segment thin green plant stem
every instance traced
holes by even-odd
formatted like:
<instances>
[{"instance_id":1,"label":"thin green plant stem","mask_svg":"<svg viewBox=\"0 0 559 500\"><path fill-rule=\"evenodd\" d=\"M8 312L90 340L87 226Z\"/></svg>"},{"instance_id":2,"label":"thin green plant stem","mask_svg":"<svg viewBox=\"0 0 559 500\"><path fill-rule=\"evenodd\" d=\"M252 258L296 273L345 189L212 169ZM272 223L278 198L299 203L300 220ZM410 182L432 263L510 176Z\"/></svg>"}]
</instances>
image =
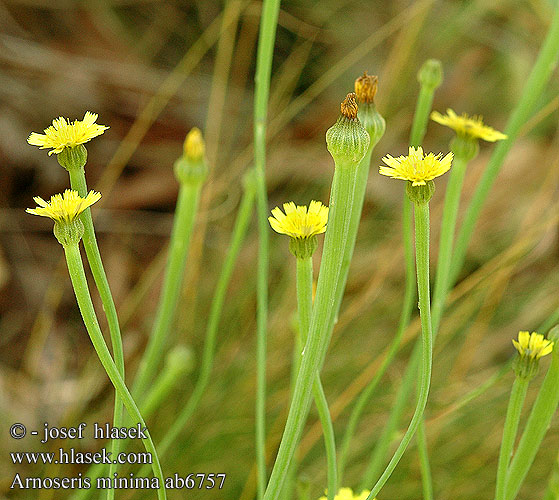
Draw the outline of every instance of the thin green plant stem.
<instances>
[{"instance_id":1,"label":"thin green plant stem","mask_svg":"<svg viewBox=\"0 0 559 500\"><path fill-rule=\"evenodd\" d=\"M179 191L170 241L168 259L160 298L151 334L145 351L142 357L133 385L133 393L140 403L145 396L148 387L154 379L164 352L165 344L171 329L180 293L189 246L200 196L202 183L181 183Z\"/></svg>"},{"instance_id":2,"label":"thin green plant stem","mask_svg":"<svg viewBox=\"0 0 559 500\"><path fill-rule=\"evenodd\" d=\"M355 200L351 215L349 226L349 230L340 273L340 280L337 289L335 306L332 316L332 324L331 328L333 328L337 320L347 282L350 266L354 251L357 238L357 234L362 212L370 166L370 162L373 148L370 143L367 153L358 166L355 194Z\"/></svg>"},{"instance_id":3,"label":"thin green plant stem","mask_svg":"<svg viewBox=\"0 0 559 500\"><path fill-rule=\"evenodd\" d=\"M177 438L197 408L205 392L210 379L215 353L218 328L222 312L227 289L230 282L235 263L246 235L254 204L255 193L254 188L250 187L244 192L236 219L230 245L221 272L212 301L210 312L207 324L206 335L199 376L193 391L186 405L182 408L177 417L165 435L159 446L160 452L163 455Z\"/></svg>"},{"instance_id":4,"label":"thin green plant stem","mask_svg":"<svg viewBox=\"0 0 559 500\"><path fill-rule=\"evenodd\" d=\"M521 413L529 384L529 379L525 377L520 377L516 376L512 387L506 415L498 462L496 486L495 500L504 500L505 496L505 484L508 468L511 458L518 430Z\"/></svg>"},{"instance_id":5,"label":"thin green plant stem","mask_svg":"<svg viewBox=\"0 0 559 500\"><path fill-rule=\"evenodd\" d=\"M438 328L444 311L444 307L449 289L449 279L453 258L453 244L457 221L458 212L462 188L468 161L462 156L455 155L450 173L445 195L444 206L442 216L441 229L439 243L439 249L433 294L432 309L433 331L438 333Z\"/></svg>"},{"instance_id":6,"label":"thin green plant stem","mask_svg":"<svg viewBox=\"0 0 559 500\"><path fill-rule=\"evenodd\" d=\"M551 77L558 61L559 49L559 2L556 1L553 16L550 27L531 72L527 79L521 96L508 122L504 132L509 137L497 144L467 209L456 240L455 249L452 261L449 286L454 283L464 263L467 248L484 203L494 183L506 156L514 143L522 127L529 118L535 107L545 86Z\"/></svg>"},{"instance_id":7,"label":"thin green plant stem","mask_svg":"<svg viewBox=\"0 0 559 500\"><path fill-rule=\"evenodd\" d=\"M152 415L185 375L189 368L188 366L181 366L176 362L170 364L168 360L160 374L159 374L150 388L141 406L141 413L144 419L148 419ZM90 478L94 481L97 477L102 477L106 465L101 463L90 466L84 475ZM74 490L70 498L73 500L84 500L94 495L95 489L91 489L78 489ZM124 451L128 448L127 442L123 442L122 447L119 451ZM144 470L142 470L140 475L144 475ZM163 453L158 453L161 457Z\"/></svg>"},{"instance_id":8,"label":"thin green plant stem","mask_svg":"<svg viewBox=\"0 0 559 500\"><path fill-rule=\"evenodd\" d=\"M397 354L405 330L408 326L411 319L416 297L416 288L413 240L413 217L412 204L404 190L402 205L402 229L405 269L405 282L404 295L398 327L385 362L374 379L370 383L371 388L367 387L360 397L350 418L350 426L353 420L358 420L362 411L359 406L364 407L367 400L371 397L378 382ZM397 396L397 403L393 407L385 429L377 443L368 468L370 478L363 487L371 483L374 477L379 473L380 465L388 449L393 434L403 413L408 396L411 392L407 385L403 383ZM420 89L415 109L409 143L413 147L420 146L424 138L431 109L435 91L438 86L420 79ZM417 372L417 365L419 361L420 349L415 347L403 380L410 380ZM342 454L349 445L344 442L351 437L345 437L342 446Z\"/></svg>"},{"instance_id":9,"label":"thin green plant stem","mask_svg":"<svg viewBox=\"0 0 559 500\"><path fill-rule=\"evenodd\" d=\"M554 462L552 470L549 477L546 492L543 500L559 500L559 453Z\"/></svg>"},{"instance_id":10,"label":"thin green plant stem","mask_svg":"<svg viewBox=\"0 0 559 500\"><path fill-rule=\"evenodd\" d=\"M423 141L426 132L429 115L431 111L434 97L435 88L430 85L426 85L422 84L420 87L410 134L410 146L419 147Z\"/></svg>"},{"instance_id":11,"label":"thin green plant stem","mask_svg":"<svg viewBox=\"0 0 559 500\"><path fill-rule=\"evenodd\" d=\"M410 146L419 147L424 139L436 89L442 82L442 68L439 61L427 60L419 70L418 79L420 83L420 89L416 105L410 136ZM415 293L413 275L415 270L413 260L413 249L411 239L411 202L404 195L403 207L404 229L404 247L406 266L406 294L404 301L402 315L409 318L404 327L408 325L411 315ZM422 419L418 429L417 436L424 500L433 500L433 481L429 462L424 419ZM415 374L418 361L414 363L414 357L410 362L410 372ZM408 294L407 286L410 286L411 290L409 294L410 302L407 302ZM419 361L419 348L415 348L417 358ZM437 328L433 326L433 333Z\"/></svg>"},{"instance_id":12,"label":"thin green plant stem","mask_svg":"<svg viewBox=\"0 0 559 500\"><path fill-rule=\"evenodd\" d=\"M141 409L144 418L148 419L161 405L176 387L181 380L190 372L193 364L193 358L190 350L184 346L178 345L168 355L164 366L162 370L155 380L152 386L148 392L142 404Z\"/></svg>"},{"instance_id":13,"label":"thin green plant stem","mask_svg":"<svg viewBox=\"0 0 559 500\"><path fill-rule=\"evenodd\" d=\"M375 454L369 465L369 469L363 477L359 489L365 489L380 472L383 458L386 454L388 449L392 443L394 436L398 434L398 422L402 415L408 398L412 391L414 378L416 375L412 370L406 370L402 382L402 389L398 391L397 398L392 408L389 419L383 430L383 434L379 437L377 446L375 449ZM482 395L504 377L511 369L510 361L480 385L465 395L452 406L452 412L455 412L464 407L473 400ZM364 480L370 478L367 482Z\"/></svg>"},{"instance_id":14,"label":"thin green plant stem","mask_svg":"<svg viewBox=\"0 0 559 500\"><path fill-rule=\"evenodd\" d=\"M317 372L313 386L313 396L319 414L319 418L322 424L326 451L327 465L327 482L328 486L327 495L327 500L334 500L336 494L338 490L336 456L335 437L334 430L325 393Z\"/></svg>"},{"instance_id":15,"label":"thin green plant stem","mask_svg":"<svg viewBox=\"0 0 559 500\"><path fill-rule=\"evenodd\" d=\"M109 329L115 364L122 378L125 379L125 371L123 347L118 316L102 261L96 238L90 208L81 213L80 219L84 226L84 233L82 239L88 261L105 313ZM76 190L81 197L87 196L87 186L84 167L68 169L72 189ZM123 425L123 403L119 394L115 391L115 398L113 416L113 426L119 428ZM111 450L112 456L117 456L120 450L120 440L114 438L111 443ZM117 468L117 463L110 463L109 468L109 477L112 477ZM110 488L107 492L107 499L112 500L114 496L114 489Z\"/></svg>"},{"instance_id":16,"label":"thin green plant stem","mask_svg":"<svg viewBox=\"0 0 559 500\"><path fill-rule=\"evenodd\" d=\"M269 231L267 218L268 210L266 179L266 134L269 94L273 54L280 4L281 0L263 0L257 55L255 82L254 113L254 158L257 182L257 208L259 235L259 242L257 272L257 342L256 353L257 363L256 416L255 441L257 472L257 487L258 499L262 499L265 493L267 476L266 465L266 423L265 419L266 401L266 356L267 338L268 294L269 238Z\"/></svg>"},{"instance_id":17,"label":"thin green plant stem","mask_svg":"<svg viewBox=\"0 0 559 500\"><path fill-rule=\"evenodd\" d=\"M414 435L422 419L427 402L429 392L432 366L432 335L430 305L429 274L429 203L414 203L415 219L416 251L416 262L420 316L422 332L421 368L419 378L419 392L416 407L408 428L387 467L377 482L373 487L367 499L372 500L382 488L394 470Z\"/></svg>"},{"instance_id":18,"label":"thin green plant stem","mask_svg":"<svg viewBox=\"0 0 559 500\"><path fill-rule=\"evenodd\" d=\"M153 461L152 468L154 475L160 481L160 487L157 491L159 500L166 500L165 480L162 471L157 452L144 420L138 408L116 366L107 347L100 329L90 295L78 245L78 244L64 246L64 251L72 284L81 314L92 343L105 370L113 385L120 396L129 413L141 426L146 428L147 438L141 438L146 450L151 456Z\"/></svg>"},{"instance_id":19,"label":"thin green plant stem","mask_svg":"<svg viewBox=\"0 0 559 500\"><path fill-rule=\"evenodd\" d=\"M553 348L552 360L532 408L514 456L507 472L505 488L505 500L513 500L516 496L532 464L544 438L559 403L559 361L559 349Z\"/></svg>"},{"instance_id":20,"label":"thin green plant stem","mask_svg":"<svg viewBox=\"0 0 559 500\"><path fill-rule=\"evenodd\" d=\"M419 455L421 475L422 475L422 482L423 500L431 500L434 498L433 483L428 452L427 441L425 426L425 420L422 418L417 430L417 443Z\"/></svg>"},{"instance_id":21,"label":"thin green plant stem","mask_svg":"<svg viewBox=\"0 0 559 500\"><path fill-rule=\"evenodd\" d=\"M336 448L334 431L326 397L324 391L318 372L316 372L312 390L315 403L319 414L319 418L322 426L326 451L328 475L328 483L327 496L328 500L333 500L338 490L337 483ZM312 257L306 258L297 258L297 268L296 272L297 278L297 296L299 325L302 341L306 343L307 335L310 324L312 312L312 288L313 278Z\"/></svg>"},{"instance_id":22,"label":"thin green plant stem","mask_svg":"<svg viewBox=\"0 0 559 500\"><path fill-rule=\"evenodd\" d=\"M391 343L387 354L372 380L367 385L358 398L351 412L346 428L340 448L338 463L338 475L339 483L343 485L343 475L347 462L351 441L354 437L358 422L367 404L370 400L383 376L398 352L405 328L406 327L399 327ZM372 479L365 484L371 484ZM388 436L390 439L391 432ZM415 288L413 293L415 296Z\"/></svg>"},{"instance_id":23,"label":"thin green plant stem","mask_svg":"<svg viewBox=\"0 0 559 500\"><path fill-rule=\"evenodd\" d=\"M209 382L215 354L218 327L220 321L227 288L230 282L233 270L248 229L256 196L255 185L249 181L246 186L237 215L230 244L215 291L206 328L206 336L199 375L192 393L186 404L182 408L171 426L166 432L158 447L160 455L164 456L180 434L197 408L204 394ZM145 467L140 470L141 474Z\"/></svg>"},{"instance_id":24,"label":"thin green plant stem","mask_svg":"<svg viewBox=\"0 0 559 500\"><path fill-rule=\"evenodd\" d=\"M265 495L264 500L277 500L285 477L299 441L309 412L312 393L311 389L315 375L323 363L330 338L329 327L332 309L335 303L337 282L339 278L342 258L347 236L355 187L356 171L356 164L349 162L345 163L338 162L335 167L329 210L328 228L326 232L323 252L319 274L315 301L308 336L285 427Z\"/></svg>"},{"instance_id":25,"label":"thin green plant stem","mask_svg":"<svg viewBox=\"0 0 559 500\"><path fill-rule=\"evenodd\" d=\"M407 369L404 374L399 391L393 404L387 421L378 439L366 469L362 477L359 488L361 490L367 489L372 482L381 474L383 465L394 436L398 429L400 419L401 419L406 408L406 404L414 386L414 382L417 376L417 372ZM421 346L417 342L414 352Z\"/></svg>"}]
</instances>

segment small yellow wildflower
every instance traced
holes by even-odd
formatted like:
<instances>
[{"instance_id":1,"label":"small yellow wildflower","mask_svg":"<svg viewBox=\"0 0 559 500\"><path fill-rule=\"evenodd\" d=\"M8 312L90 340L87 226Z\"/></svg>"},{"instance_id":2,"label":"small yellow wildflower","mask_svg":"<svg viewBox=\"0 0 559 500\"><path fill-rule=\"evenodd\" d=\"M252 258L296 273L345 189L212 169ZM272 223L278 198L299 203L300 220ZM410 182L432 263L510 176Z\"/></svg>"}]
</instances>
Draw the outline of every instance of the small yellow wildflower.
<instances>
[{"instance_id":1,"label":"small yellow wildflower","mask_svg":"<svg viewBox=\"0 0 559 500\"><path fill-rule=\"evenodd\" d=\"M328 207L323 205L321 202L312 200L307 210L307 206L297 206L292 202L285 203L283 206L285 215L278 206L272 210L273 217L268 218L271 226L276 232L287 235L296 239L306 239L325 232L328 218Z\"/></svg>"},{"instance_id":2,"label":"small yellow wildflower","mask_svg":"<svg viewBox=\"0 0 559 500\"><path fill-rule=\"evenodd\" d=\"M57 222L71 222L75 219L85 210L96 202L101 198L101 194L94 191L90 191L85 198L80 197L77 191L66 189L63 194L57 194L52 196L48 203L40 197L34 197L34 200L39 206L33 209L27 207L26 212L35 215L48 217Z\"/></svg>"},{"instance_id":3,"label":"small yellow wildflower","mask_svg":"<svg viewBox=\"0 0 559 500\"><path fill-rule=\"evenodd\" d=\"M475 116L471 117L464 113L460 117L451 109L447 109L447 114L443 115L437 111L433 111L430 116L433 121L451 128L459 135L472 139L482 139L489 142L493 142L506 139L506 135L490 127L483 124L483 119L479 116Z\"/></svg>"},{"instance_id":4,"label":"small yellow wildflower","mask_svg":"<svg viewBox=\"0 0 559 500\"><path fill-rule=\"evenodd\" d=\"M536 360L552 352L554 343L552 341L548 340L541 334L534 332L530 333L527 331L520 331L518 337L518 342L514 338L512 341L514 345L521 357L527 357Z\"/></svg>"},{"instance_id":5,"label":"small yellow wildflower","mask_svg":"<svg viewBox=\"0 0 559 500\"><path fill-rule=\"evenodd\" d=\"M413 186L417 186L426 185L427 181L433 180L435 178L442 175L450 169L453 158L453 153L449 153L442 157L442 152L436 155L432 153L424 154L422 147L415 148L410 146L408 156L400 156L395 158L390 155L386 155L383 159L387 166L379 166L379 173L386 176L397 179L407 180L411 182Z\"/></svg>"},{"instance_id":6,"label":"small yellow wildflower","mask_svg":"<svg viewBox=\"0 0 559 500\"><path fill-rule=\"evenodd\" d=\"M351 488L340 488L335 496L334 500L366 500L370 492L366 490L359 494L354 494ZM319 497L319 500L327 500L327 496Z\"/></svg>"},{"instance_id":7,"label":"small yellow wildflower","mask_svg":"<svg viewBox=\"0 0 559 500\"><path fill-rule=\"evenodd\" d=\"M59 154L66 148L71 148L83 144L104 133L110 127L94 123L98 119L98 114L87 111L82 121L76 119L73 123L63 117L54 119L51 126L44 130L44 134L32 132L26 141L31 145L38 146L40 149L53 148L48 154Z\"/></svg>"}]
</instances>

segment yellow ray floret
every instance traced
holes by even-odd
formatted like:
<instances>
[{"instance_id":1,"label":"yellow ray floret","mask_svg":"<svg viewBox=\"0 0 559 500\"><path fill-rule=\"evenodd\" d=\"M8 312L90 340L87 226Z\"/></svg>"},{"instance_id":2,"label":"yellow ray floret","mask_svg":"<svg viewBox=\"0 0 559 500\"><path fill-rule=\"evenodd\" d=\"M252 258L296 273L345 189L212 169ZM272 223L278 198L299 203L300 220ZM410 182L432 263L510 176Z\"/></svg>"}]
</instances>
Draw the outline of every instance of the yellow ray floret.
<instances>
[{"instance_id":1,"label":"yellow ray floret","mask_svg":"<svg viewBox=\"0 0 559 500\"><path fill-rule=\"evenodd\" d=\"M512 341L514 345L521 357L529 357L536 360L552 352L554 343L552 341L548 340L541 334L534 332L530 333L527 331L520 331L518 337L518 342L514 338Z\"/></svg>"},{"instance_id":2,"label":"yellow ray floret","mask_svg":"<svg viewBox=\"0 0 559 500\"><path fill-rule=\"evenodd\" d=\"M354 494L351 488L340 488L335 496L334 500L366 500L370 492L371 491L364 490L359 494ZM327 496L323 496L318 500L327 500Z\"/></svg>"},{"instance_id":3,"label":"yellow ray floret","mask_svg":"<svg viewBox=\"0 0 559 500\"><path fill-rule=\"evenodd\" d=\"M397 179L408 180L415 186L425 185L427 181L433 180L435 178L442 175L450 169L453 158L453 154L449 153L442 158L442 152L436 155L432 153L424 154L422 147L415 148L410 146L408 156L400 156L395 158L390 155L386 155L383 159L387 166L379 166L379 173L383 175Z\"/></svg>"},{"instance_id":4,"label":"yellow ray floret","mask_svg":"<svg viewBox=\"0 0 559 500\"><path fill-rule=\"evenodd\" d=\"M104 133L109 127L95 123L98 117L97 113L92 113L87 111L84 116L84 120L76 120L72 122L63 117L54 119L51 126L44 130L44 134L32 132L26 141L30 144L42 148L53 148L48 154L61 153L66 148L71 148L83 144Z\"/></svg>"},{"instance_id":5,"label":"yellow ray floret","mask_svg":"<svg viewBox=\"0 0 559 500\"><path fill-rule=\"evenodd\" d=\"M285 215L278 206L272 210L272 217L268 218L271 226L276 232L300 239L308 238L325 232L328 219L328 207L323 205L320 201L310 201L309 207L305 206L297 206L292 202L285 203L283 206Z\"/></svg>"},{"instance_id":6,"label":"yellow ray floret","mask_svg":"<svg viewBox=\"0 0 559 500\"><path fill-rule=\"evenodd\" d=\"M474 139L482 139L489 142L493 142L506 139L506 135L488 126L484 125L482 118L478 116L471 117L464 113L460 117L451 109L447 109L447 114L445 115L435 111L431 112L431 119L440 124L450 127L459 135Z\"/></svg>"},{"instance_id":7,"label":"yellow ray floret","mask_svg":"<svg viewBox=\"0 0 559 500\"><path fill-rule=\"evenodd\" d=\"M57 222L71 222L85 210L96 202L101 198L101 194L94 191L90 191L85 198L80 197L77 191L66 189L63 194L57 194L52 196L48 203L40 197L34 197L34 200L39 206L33 209L29 208L25 210L28 213L51 218Z\"/></svg>"}]
</instances>

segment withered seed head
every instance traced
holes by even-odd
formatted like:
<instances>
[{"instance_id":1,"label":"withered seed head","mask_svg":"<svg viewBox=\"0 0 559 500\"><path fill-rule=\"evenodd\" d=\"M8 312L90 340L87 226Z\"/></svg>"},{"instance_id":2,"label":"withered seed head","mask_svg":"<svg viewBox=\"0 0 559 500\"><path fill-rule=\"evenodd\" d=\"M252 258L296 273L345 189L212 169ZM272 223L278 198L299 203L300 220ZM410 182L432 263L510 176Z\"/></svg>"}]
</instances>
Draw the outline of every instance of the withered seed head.
<instances>
[{"instance_id":1,"label":"withered seed head","mask_svg":"<svg viewBox=\"0 0 559 500\"><path fill-rule=\"evenodd\" d=\"M377 91L378 81L378 77L374 75L368 75L366 70L363 75L355 80L355 93L359 102L368 103L368 104L373 103L373 101Z\"/></svg>"},{"instance_id":2,"label":"withered seed head","mask_svg":"<svg viewBox=\"0 0 559 500\"><path fill-rule=\"evenodd\" d=\"M345 117L349 119L357 119L358 107L356 100L356 94L352 92L347 94L346 98L344 100L341 104L341 114Z\"/></svg>"}]
</instances>

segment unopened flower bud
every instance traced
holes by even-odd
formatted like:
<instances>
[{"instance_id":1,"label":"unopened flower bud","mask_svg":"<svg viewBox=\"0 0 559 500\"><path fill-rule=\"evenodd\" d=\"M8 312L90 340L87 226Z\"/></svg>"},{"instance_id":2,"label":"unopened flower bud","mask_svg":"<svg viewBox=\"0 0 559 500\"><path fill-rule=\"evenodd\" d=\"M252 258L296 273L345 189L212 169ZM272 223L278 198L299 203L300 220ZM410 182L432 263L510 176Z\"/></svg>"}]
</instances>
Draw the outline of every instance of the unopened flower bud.
<instances>
[{"instance_id":1,"label":"unopened flower bud","mask_svg":"<svg viewBox=\"0 0 559 500\"><path fill-rule=\"evenodd\" d=\"M197 127L193 127L188 133L185 139L183 149L184 147L184 154L189 159L193 161L198 161L202 160L205 154L205 142L202 135L201 131Z\"/></svg>"},{"instance_id":2,"label":"unopened flower bud","mask_svg":"<svg viewBox=\"0 0 559 500\"><path fill-rule=\"evenodd\" d=\"M369 135L357 117L358 109L355 93L349 93L341 104L341 115L333 126L326 133L327 148L333 157L336 163L351 163L355 164L359 163L366 153L370 142Z\"/></svg>"},{"instance_id":3,"label":"unopened flower bud","mask_svg":"<svg viewBox=\"0 0 559 500\"><path fill-rule=\"evenodd\" d=\"M429 59L422 65L419 71L417 76L419 83L423 86L429 87L434 90L440 86L442 82L443 78L443 72L442 65L440 61L436 59Z\"/></svg>"},{"instance_id":4,"label":"unopened flower bud","mask_svg":"<svg viewBox=\"0 0 559 500\"><path fill-rule=\"evenodd\" d=\"M204 182L208 174L208 167L205 158L205 143L200 130L195 127L188 133L184 142L183 154L175 163L174 167L175 175L180 183L195 184Z\"/></svg>"}]
</instances>

